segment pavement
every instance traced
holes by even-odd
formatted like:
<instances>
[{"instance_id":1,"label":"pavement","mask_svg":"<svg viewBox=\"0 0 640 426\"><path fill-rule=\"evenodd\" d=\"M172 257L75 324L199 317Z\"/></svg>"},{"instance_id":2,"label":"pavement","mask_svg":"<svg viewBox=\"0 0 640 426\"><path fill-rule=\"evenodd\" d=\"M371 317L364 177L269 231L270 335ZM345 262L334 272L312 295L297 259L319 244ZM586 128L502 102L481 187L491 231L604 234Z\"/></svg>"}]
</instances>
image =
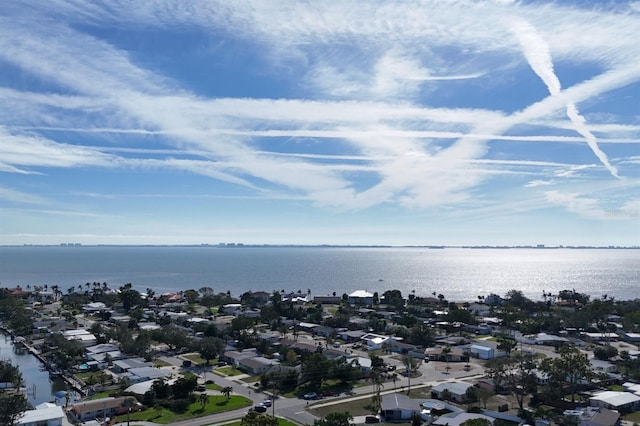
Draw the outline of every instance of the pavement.
<instances>
[{"instance_id":1,"label":"pavement","mask_svg":"<svg viewBox=\"0 0 640 426\"><path fill-rule=\"evenodd\" d=\"M273 404L266 413L286 418L301 425L309 425L319 418L309 412L308 408L317 408L341 404L348 401L370 398L374 390L373 384L355 388L348 397L330 397L310 402L299 398L288 398L280 397L275 399ZM383 390L382 394L406 391L409 386L414 389L437 385L442 382L465 378L470 380L484 376L484 369L481 365L472 363L469 371L462 368L453 368L447 373L443 362L423 362L419 368L421 376L410 380L400 374L393 389ZM203 383L209 379L223 387L229 386L233 388L233 394L247 397L256 405L265 400L270 394L266 392L259 392L251 384L240 380L247 375L228 377L215 374L209 371L199 371L195 369L188 369L200 376L199 382ZM205 426L220 425L241 418L249 411L250 406L237 410L171 423L175 426ZM179 372L182 368L182 359L175 357L161 357L159 358L175 367L174 371ZM387 363L395 365L398 372L403 369L402 363L391 355L382 356ZM151 422L132 421L129 426L159 426ZM358 416L353 422L364 422L364 416ZM126 421L113 426L127 426ZM451 363L452 368L457 364Z\"/></svg>"}]
</instances>

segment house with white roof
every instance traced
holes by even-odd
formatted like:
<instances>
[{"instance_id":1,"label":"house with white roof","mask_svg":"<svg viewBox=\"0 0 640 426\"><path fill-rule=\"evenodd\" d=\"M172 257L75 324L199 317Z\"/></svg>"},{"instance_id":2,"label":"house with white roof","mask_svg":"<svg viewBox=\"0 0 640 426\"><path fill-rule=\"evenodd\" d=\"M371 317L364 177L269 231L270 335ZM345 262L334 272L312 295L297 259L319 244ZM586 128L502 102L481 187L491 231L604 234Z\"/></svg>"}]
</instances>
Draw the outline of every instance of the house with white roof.
<instances>
[{"instance_id":1,"label":"house with white roof","mask_svg":"<svg viewBox=\"0 0 640 426\"><path fill-rule=\"evenodd\" d=\"M590 406L610 409L618 411L622 410L627 411L636 411L640 406L640 396L629 392L604 391L596 394L589 399Z\"/></svg>"},{"instance_id":2,"label":"house with white roof","mask_svg":"<svg viewBox=\"0 0 640 426\"><path fill-rule=\"evenodd\" d=\"M466 393L468 389L474 386L473 384L461 381L456 381L450 382L441 383L433 387L431 391L433 396L434 395L441 400L444 392L448 391L450 395L452 400L457 402L462 403L466 401Z\"/></svg>"},{"instance_id":3,"label":"house with white roof","mask_svg":"<svg viewBox=\"0 0 640 426\"><path fill-rule=\"evenodd\" d=\"M450 426L459 426L464 423L470 420L479 419L483 419L489 421L492 425L495 419L486 415L477 413L459 412L446 414L441 416L432 423L433 425Z\"/></svg>"},{"instance_id":4,"label":"house with white roof","mask_svg":"<svg viewBox=\"0 0 640 426\"><path fill-rule=\"evenodd\" d=\"M63 331L63 335L68 341L75 340L79 341L84 347L94 346L97 342L97 338L93 334L88 331L84 329L78 329L74 330L68 330L64 332Z\"/></svg>"},{"instance_id":5,"label":"house with white roof","mask_svg":"<svg viewBox=\"0 0 640 426\"><path fill-rule=\"evenodd\" d=\"M370 351L382 349L383 345L391 340L391 338L387 336L379 335L371 333L368 333L362 336L362 340L366 343L368 352Z\"/></svg>"},{"instance_id":6,"label":"house with white roof","mask_svg":"<svg viewBox=\"0 0 640 426\"><path fill-rule=\"evenodd\" d=\"M356 305L373 306L373 294L365 290L357 290L348 295L348 302L352 305Z\"/></svg>"},{"instance_id":7,"label":"house with white roof","mask_svg":"<svg viewBox=\"0 0 640 426\"><path fill-rule=\"evenodd\" d=\"M54 404L45 402L36 406L34 410L26 410L18 420L16 424L22 426L63 426L63 418L66 418L63 408Z\"/></svg>"}]
</instances>

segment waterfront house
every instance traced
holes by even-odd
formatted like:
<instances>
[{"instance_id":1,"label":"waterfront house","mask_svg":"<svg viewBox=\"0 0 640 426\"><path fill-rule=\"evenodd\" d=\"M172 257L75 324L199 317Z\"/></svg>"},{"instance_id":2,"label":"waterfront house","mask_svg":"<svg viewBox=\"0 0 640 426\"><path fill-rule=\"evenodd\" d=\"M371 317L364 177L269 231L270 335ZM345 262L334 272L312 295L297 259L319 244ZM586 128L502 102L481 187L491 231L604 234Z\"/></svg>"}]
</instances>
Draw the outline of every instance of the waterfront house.
<instances>
[{"instance_id":1,"label":"waterfront house","mask_svg":"<svg viewBox=\"0 0 640 426\"><path fill-rule=\"evenodd\" d=\"M351 305L366 306L373 306L373 294L365 290L357 290L348 295L348 301Z\"/></svg>"},{"instance_id":2,"label":"waterfront house","mask_svg":"<svg viewBox=\"0 0 640 426\"><path fill-rule=\"evenodd\" d=\"M43 403L36 406L35 409L25 411L17 421L16 424L20 426L63 426L63 420L66 416L62 407L51 403Z\"/></svg>"},{"instance_id":3,"label":"waterfront house","mask_svg":"<svg viewBox=\"0 0 640 426\"><path fill-rule=\"evenodd\" d=\"M314 296L313 301L314 304L340 304L342 300L343 299L339 296Z\"/></svg>"},{"instance_id":4,"label":"waterfront house","mask_svg":"<svg viewBox=\"0 0 640 426\"><path fill-rule=\"evenodd\" d=\"M84 329L78 329L74 330L68 330L63 332L62 334L68 341L75 340L79 341L84 347L94 346L97 342L97 338L92 334L88 331Z\"/></svg>"}]
</instances>

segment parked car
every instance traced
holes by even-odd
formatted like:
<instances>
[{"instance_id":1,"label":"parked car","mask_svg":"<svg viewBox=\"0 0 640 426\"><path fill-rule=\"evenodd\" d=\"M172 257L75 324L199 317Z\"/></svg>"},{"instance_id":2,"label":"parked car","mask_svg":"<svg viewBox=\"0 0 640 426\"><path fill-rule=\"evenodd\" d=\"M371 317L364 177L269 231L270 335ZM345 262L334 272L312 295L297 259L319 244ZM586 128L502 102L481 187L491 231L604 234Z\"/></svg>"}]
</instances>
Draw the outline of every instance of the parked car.
<instances>
[{"instance_id":1,"label":"parked car","mask_svg":"<svg viewBox=\"0 0 640 426\"><path fill-rule=\"evenodd\" d=\"M204 385L197 385L195 388L196 391L201 392L205 392L206 390L206 386Z\"/></svg>"},{"instance_id":2,"label":"parked car","mask_svg":"<svg viewBox=\"0 0 640 426\"><path fill-rule=\"evenodd\" d=\"M311 392L303 395L303 398L307 400L309 400L316 399L318 396L316 392Z\"/></svg>"},{"instance_id":3,"label":"parked car","mask_svg":"<svg viewBox=\"0 0 640 426\"><path fill-rule=\"evenodd\" d=\"M259 413L265 413L267 411L267 407L262 405L257 405L253 407L253 410Z\"/></svg>"},{"instance_id":4,"label":"parked car","mask_svg":"<svg viewBox=\"0 0 640 426\"><path fill-rule=\"evenodd\" d=\"M377 417L372 415L367 415L365 418L365 423L369 424L374 423L379 423L380 421L381 420Z\"/></svg>"}]
</instances>

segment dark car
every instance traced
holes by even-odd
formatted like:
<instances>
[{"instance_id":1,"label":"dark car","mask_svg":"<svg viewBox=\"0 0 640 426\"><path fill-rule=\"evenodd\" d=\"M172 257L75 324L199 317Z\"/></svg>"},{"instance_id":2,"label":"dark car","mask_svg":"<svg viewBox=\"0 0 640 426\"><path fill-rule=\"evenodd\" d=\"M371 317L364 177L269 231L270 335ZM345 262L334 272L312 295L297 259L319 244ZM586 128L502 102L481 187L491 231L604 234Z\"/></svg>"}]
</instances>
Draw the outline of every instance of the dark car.
<instances>
[{"instance_id":1,"label":"dark car","mask_svg":"<svg viewBox=\"0 0 640 426\"><path fill-rule=\"evenodd\" d=\"M259 413L263 413L267 411L267 407L266 407L262 405L258 405L253 407L253 410Z\"/></svg>"},{"instance_id":2,"label":"dark car","mask_svg":"<svg viewBox=\"0 0 640 426\"><path fill-rule=\"evenodd\" d=\"M380 419L378 417L371 415L369 415L365 417L365 423L369 424L374 423L380 423Z\"/></svg>"}]
</instances>

